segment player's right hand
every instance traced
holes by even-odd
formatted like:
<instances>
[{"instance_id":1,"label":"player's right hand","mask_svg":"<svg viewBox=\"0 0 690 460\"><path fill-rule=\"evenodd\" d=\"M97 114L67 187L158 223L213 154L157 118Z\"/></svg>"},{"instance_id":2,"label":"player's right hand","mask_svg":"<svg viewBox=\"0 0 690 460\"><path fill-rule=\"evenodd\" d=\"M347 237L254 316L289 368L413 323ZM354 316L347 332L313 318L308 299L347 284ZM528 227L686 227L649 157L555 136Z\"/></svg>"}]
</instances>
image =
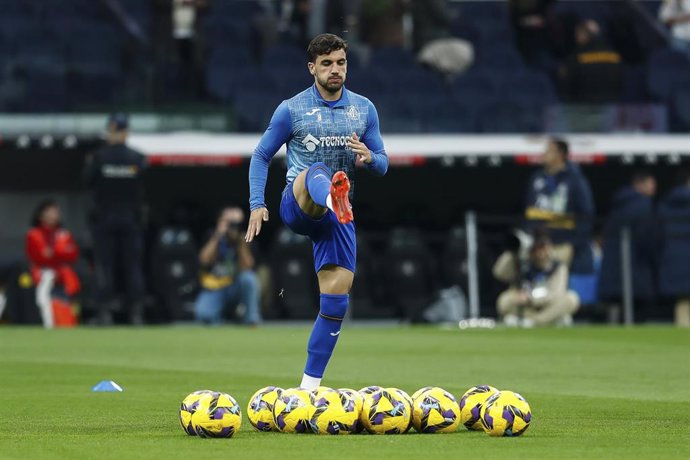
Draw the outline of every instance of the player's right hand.
<instances>
[{"instance_id":1,"label":"player's right hand","mask_svg":"<svg viewBox=\"0 0 690 460\"><path fill-rule=\"evenodd\" d=\"M269 214L267 208L263 207L255 209L251 213L249 219L248 228L245 237L245 241L248 243L252 242L255 236L258 236L261 230L262 222L265 222L269 220Z\"/></svg>"}]
</instances>

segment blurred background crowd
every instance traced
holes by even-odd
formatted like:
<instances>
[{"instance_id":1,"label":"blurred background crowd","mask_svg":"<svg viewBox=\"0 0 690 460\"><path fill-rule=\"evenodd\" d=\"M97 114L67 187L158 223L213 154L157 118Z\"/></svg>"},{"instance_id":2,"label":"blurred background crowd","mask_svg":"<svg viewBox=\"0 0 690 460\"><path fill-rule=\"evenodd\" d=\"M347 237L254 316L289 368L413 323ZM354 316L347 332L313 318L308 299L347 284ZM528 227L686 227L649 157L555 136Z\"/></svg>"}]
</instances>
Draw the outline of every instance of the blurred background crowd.
<instances>
[{"instance_id":1,"label":"blurred background crowd","mask_svg":"<svg viewBox=\"0 0 690 460\"><path fill-rule=\"evenodd\" d=\"M607 130L606 121L581 120L580 112L561 103L645 106L649 113L643 131L686 131L690 126L688 3L681 0L651 1L572 1L542 0L475 1L425 0L177 0L70 0L65 2L33 0L2 0L0 23L0 110L7 112L56 112L90 110L115 103L140 110L154 107L173 110L183 102L187 108L229 110L233 115L229 128L251 132L262 131L277 102L310 82L304 67L304 49L310 38L323 31L339 33L351 43L348 58L351 89L370 95L379 108L387 132L519 132ZM525 113L519 119L510 115L517 109Z\"/></svg>"},{"instance_id":2,"label":"blurred background crowd","mask_svg":"<svg viewBox=\"0 0 690 460\"><path fill-rule=\"evenodd\" d=\"M261 133L279 102L313 83L306 69L306 45L316 33L334 32L349 41L347 87L370 98L378 108L383 136L394 133L434 137L446 134L564 134L543 139L540 163L518 166L512 161L480 166L468 177L467 164L427 162L416 168L392 167L387 185L362 183L354 202L358 220L358 272L352 294L352 316L363 319L395 318L416 322L458 321L467 317L474 297L480 297L480 316L497 317L511 326L568 325L575 320L621 322L628 302L634 305L635 321L662 320L690 326L690 181L683 156L662 163L655 158L603 165L572 162L569 133L681 134L690 131L690 1L421 0L0 0L0 140L2 202L4 225L0 249L1 273L0 318L10 323L95 324L198 321L214 325L230 319L257 326L265 319L312 319L318 305L309 244L281 227L276 211L259 244L249 248L239 243L246 221L246 158L231 167L176 168L150 164L146 156L127 146L129 133L178 130ZM105 138L85 137L56 146L23 134L12 120L53 128L68 114L92 114ZM414 177L427 190L442 180L462 182L443 204L423 200L371 201ZM278 163L267 193L279 194L283 171ZM479 221L469 225L467 211L479 211ZM165 122L153 123L141 114L155 114Z\"/></svg>"}]
</instances>

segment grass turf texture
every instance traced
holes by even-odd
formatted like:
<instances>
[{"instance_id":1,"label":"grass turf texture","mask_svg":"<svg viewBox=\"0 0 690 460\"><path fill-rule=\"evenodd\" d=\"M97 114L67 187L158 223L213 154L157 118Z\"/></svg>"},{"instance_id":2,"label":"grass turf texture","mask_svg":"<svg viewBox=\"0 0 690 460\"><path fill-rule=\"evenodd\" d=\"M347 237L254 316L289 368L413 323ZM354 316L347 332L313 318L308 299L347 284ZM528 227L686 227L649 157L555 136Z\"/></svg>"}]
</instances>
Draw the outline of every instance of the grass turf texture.
<instances>
[{"instance_id":1,"label":"grass turf texture","mask_svg":"<svg viewBox=\"0 0 690 460\"><path fill-rule=\"evenodd\" d=\"M0 327L0 459L85 458L244 458L261 459L388 458L404 459L457 458L690 458L690 332L662 327L625 329L591 328L528 330L439 330L431 327L361 328L346 326L323 384L334 387L397 386L411 393L422 386L438 385L459 397L469 386L485 383L523 393L533 409L533 423L522 438L495 438L461 428L455 434L378 436L358 435L338 437L254 432L244 414L249 396L260 387L272 384L287 388L299 384L309 329L305 327L268 327L259 329L176 327L133 329L48 330ZM191 391L207 388L231 393L243 408L242 430L231 439L201 439L184 435L177 420L179 403ZM124 393L92 393L89 388L102 379L112 379L124 387Z\"/></svg>"}]
</instances>

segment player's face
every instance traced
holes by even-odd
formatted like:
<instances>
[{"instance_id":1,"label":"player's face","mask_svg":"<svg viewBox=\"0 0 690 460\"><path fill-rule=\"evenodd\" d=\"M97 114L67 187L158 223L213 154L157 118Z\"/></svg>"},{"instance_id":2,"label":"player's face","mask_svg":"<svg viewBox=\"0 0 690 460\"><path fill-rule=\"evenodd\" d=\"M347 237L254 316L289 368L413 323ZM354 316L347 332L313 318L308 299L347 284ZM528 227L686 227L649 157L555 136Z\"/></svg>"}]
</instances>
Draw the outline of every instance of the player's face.
<instances>
[{"instance_id":1,"label":"player's face","mask_svg":"<svg viewBox=\"0 0 690 460\"><path fill-rule=\"evenodd\" d=\"M640 192L647 196L652 197L656 195L656 190L657 186L655 178L649 177L640 183Z\"/></svg>"},{"instance_id":2,"label":"player's face","mask_svg":"<svg viewBox=\"0 0 690 460\"><path fill-rule=\"evenodd\" d=\"M60 211L59 207L55 206L50 206L43 210L40 219L43 225L50 227L56 227L60 220Z\"/></svg>"},{"instance_id":3,"label":"player's face","mask_svg":"<svg viewBox=\"0 0 690 460\"><path fill-rule=\"evenodd\" d=\"M546 168L550 168L555 167L559 165L561 160L561 155L558 150L557 146L553 142L549 142L543 158L543 163Z\"/></svg>"},{"instance_id":4,"label":"player's face","mask_svg":"<svg viewBox=\"0 0 690 460\"><path fill-rule=\"evenodd\" d=\"M550 245L546 244L542 244L532 250L532 254L533 262L538 266L545 266L549 262L550 258L550 253L551 249Z\"/></svg>"},{"instance_id":5,"label":"player's face","mask_svg":"<svg viewBox=\"0 0 690 460\"><path fill-rule=\"evenodd\" d=\"M344 50L340 49L324 55L317 56L315 63L309 63L309 72L313 75L318 86L330 93L337 93L342 87L345 81L347 72L347 65L346 54Z\"/></svg>"}]
</instances>

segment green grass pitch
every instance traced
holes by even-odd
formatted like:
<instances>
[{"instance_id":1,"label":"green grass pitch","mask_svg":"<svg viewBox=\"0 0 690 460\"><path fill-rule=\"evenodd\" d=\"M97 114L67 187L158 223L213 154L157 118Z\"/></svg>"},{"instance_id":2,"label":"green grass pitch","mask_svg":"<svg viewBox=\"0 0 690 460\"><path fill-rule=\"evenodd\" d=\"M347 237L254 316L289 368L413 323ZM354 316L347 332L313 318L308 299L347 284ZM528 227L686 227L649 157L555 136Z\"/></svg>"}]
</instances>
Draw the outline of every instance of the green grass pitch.
<instances>
[{"instance_id":1,"label":"green grass pitch","mask_svg":"<svg viewBox=\"0 0 690 460\"><path fill-rule=\"evenodd\" d=\"M533 409L533 423L521 438L494 438L462 428L453 434L380 436L358 435L337 437L254 432L245 415L241 431L230 439L202 439L185 435L177 422L179 402L191 391L208 388L230 393L240 402L244 414L249 396L260 387L272 384L287 388L299 384L309 327L266 327L258 329L181 327L45 330L0 327L0 459L143 459L147 458L320 459L541 458L690 458L690 331L663 327L621 328L586 327L534 330L441 330L430 327L375 328L346 325L323 384L334 387L397 386L411 393L422 386L439 385L459 396L470 386L485 383L523 393ZM102 379L113 379L125 388L123 393L92 393L89 388Z\"/></svg>"}]
</instances>

